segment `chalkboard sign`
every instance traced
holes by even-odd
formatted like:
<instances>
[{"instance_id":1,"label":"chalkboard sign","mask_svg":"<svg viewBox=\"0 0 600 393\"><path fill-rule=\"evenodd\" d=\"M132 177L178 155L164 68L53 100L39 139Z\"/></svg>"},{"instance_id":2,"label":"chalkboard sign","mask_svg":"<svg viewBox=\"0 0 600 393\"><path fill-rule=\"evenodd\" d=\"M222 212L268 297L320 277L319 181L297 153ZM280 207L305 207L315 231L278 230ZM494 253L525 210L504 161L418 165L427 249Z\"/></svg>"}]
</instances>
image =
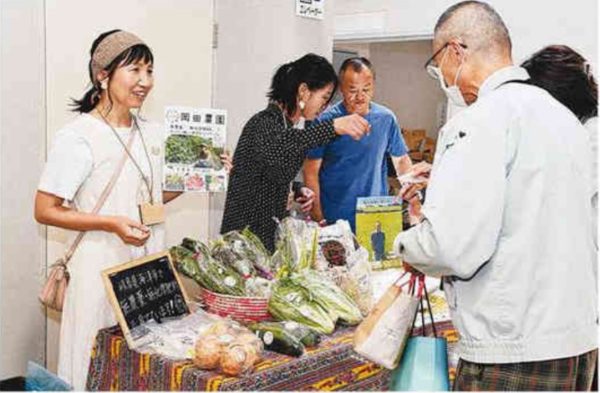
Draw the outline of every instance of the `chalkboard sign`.
<instances>
[{"instance_id":1,"label":"chalkboard sign","mask_svg":"<svg viewBox=\"0 0 600 393\"><path fill-rule=\"evenodd\" d=\"M131 348L136 348L136 338L132 331L144 331L136 328L153 319L159 323L166 318L179 317L190 313L187 303L188 299L173 266L168 252L161 252L102 271L102 275L107 293L127 342Z\"/></svg>"}]
</instances>

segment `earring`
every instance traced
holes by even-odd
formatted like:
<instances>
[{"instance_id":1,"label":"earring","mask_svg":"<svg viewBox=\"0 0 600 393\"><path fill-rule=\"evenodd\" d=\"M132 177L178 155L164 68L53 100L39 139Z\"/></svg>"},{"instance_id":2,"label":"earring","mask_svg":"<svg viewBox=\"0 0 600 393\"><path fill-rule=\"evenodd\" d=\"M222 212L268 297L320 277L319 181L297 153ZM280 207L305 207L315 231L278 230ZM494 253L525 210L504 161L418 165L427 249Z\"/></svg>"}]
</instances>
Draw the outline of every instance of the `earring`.
<instances>
[{"instance_id":1,"label":"earring","mask_svg":"<svg viewBox=\"0 0 600 393\"><path fill-rule=\"evenodd\" d=\"M98 88L96 87L95 87L91 97L92 99L92 101L96 101L100 99L100 92Z\"/></svg>"},{"instance_id":2,"label":"earring","mask_svg":"<svg viewBox=\"0 0 600 393\"><path fill-rule=\"evenodd\" d=\"M304 101L300 101L299 103L299 107L302 112L305 108L305 104Z\"/></svg>"},{"instance_id":3,"label":"earring","mask_svg":"<svg viewBox=\"0 0 600 393\"><path fill-rule=\"evenodd\" d=\"M107 88L107 81L105 80L104 79L101 83L101 89L106 90Z\"/></svg>"}]
</instances>

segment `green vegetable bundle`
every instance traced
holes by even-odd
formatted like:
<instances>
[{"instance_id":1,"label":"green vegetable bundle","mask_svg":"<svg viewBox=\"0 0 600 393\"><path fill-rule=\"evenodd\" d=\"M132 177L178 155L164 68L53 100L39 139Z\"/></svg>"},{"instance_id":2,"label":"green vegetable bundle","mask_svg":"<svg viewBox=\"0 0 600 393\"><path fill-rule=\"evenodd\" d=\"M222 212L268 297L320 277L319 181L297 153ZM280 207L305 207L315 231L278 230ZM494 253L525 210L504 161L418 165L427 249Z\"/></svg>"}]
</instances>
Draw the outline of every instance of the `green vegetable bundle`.
<instances>
[{"instance_id":1,"label":"green vegetable bundle","mask_svg":"<svg viewBox=\"0 0 600 393\"><path fill-rule=\"evenodd\" d=\"M231 243L227 242L222 238L212 242L211 247L211 253L212 257L226 265L230 266L246 279L256 274L253 264L236 250Z\"/></svg>"},{"instance_id":2,"label":"green vegetable bundle","mask_svg":"<svg viewBox=\"0 0 600 393\"><path fill-rule=\"evenodd\" d=\"M235 231L228 232L222 236L222 241L227 244L227 248L231 251L233 257L241 259L250 263L259 273L263 277L269 279L273 278L272 270L270 264L270 259L269 254L260 240L247 227L242 233Z\"/></svg>"},{"instance_id":3,"label":"green vegetable bundle","mask_svg":"<svg viewBox=\"0 0 600 393\"><path fill-rule=\"evenodd\" d=\"M245 296L244 284L240 275L230 267L222 264L211 257L208 247L198 241L189 238L185 238L182 243L182 247L173 248L177 255L184 255L182 262L178 264L180 271L192 278L203 287L211 291L222 294L236 296ZM185 254L182 249L187 249L192 255L195 262L195 266L190 262L189 254Z\"/></svg>"},{"instance_id":4,"label":"green vegetable bundle","mask_svg":"<svg viewBox=\"0 0 600 393\"><path fill-rule=\"evenodd\" d=\"M305 270L300 273L292 275L291 279L296 283L306 289L310 294L313 300L320 305L323 309L327 311L333 321L340 320L349 325L356 325L362 321L362 315L359 308L354 301L339 288L336 284L325 278L320 276L320 274L312 270Z\"/></svg>"},{"instance_id":5,"label":"green vegetable bundle","mask_svg":"<svg viewBox=\"0 0 600 393\"><path fill-rule=\"evenodd\" d=\"M271 264L277 273L277 277L287 277L290 273L304 270L312 267L316 257L317 251L318 227L315 225L309 225L305 221L292 218L293 217L287 217L278 223L278 239L275 253L273 256Z\"/></svg>"},{"instance_id":6,"label":"green vegetable bundle","mask_svg":"<svg viewBox=\"0 0 600 393\"><path fill-rule=\"evenodd\" d=\"M306 325L321 333L330 334L334 331L335 324L328 315L326 311L316 302L312 298L309 292L303 287L297 284L289 278L282 278L274 285L268 305L268 309L272 316L281 321L295 321Z\"/></svg>"},{"instance_id":7,"label":"green vegetable bundle","mask_svg":"<svg viewBox=\"0 0 600 393\"><path fill-rule=\"evenodd\" d=\"M176 269L197 282L201 282L201 273L196 260L194 257L194 253L188 249L182 246L175 246L170 248L170 254Z\"/></svg>"}]
</instances>

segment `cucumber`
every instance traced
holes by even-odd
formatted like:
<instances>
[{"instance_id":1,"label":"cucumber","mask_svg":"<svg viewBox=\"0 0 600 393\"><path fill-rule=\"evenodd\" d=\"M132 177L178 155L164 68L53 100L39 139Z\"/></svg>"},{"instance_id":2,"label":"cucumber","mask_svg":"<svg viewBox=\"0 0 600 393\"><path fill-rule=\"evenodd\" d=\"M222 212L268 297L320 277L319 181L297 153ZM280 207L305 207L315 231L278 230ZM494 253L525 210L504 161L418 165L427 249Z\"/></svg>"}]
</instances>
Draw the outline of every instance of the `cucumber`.
<instances>
[{"instance_id":1,"label":"cucumber","mask_svg":"<svg viewBox=\"0 0 600 393\"><path fill-rule=\"evenodd\" d=\"M283 322L285 329L297 338L307 347L313 347L318 345L321 341L322 335L313 329L307 326L296 322L291 321L287 322Z\"/></svg>"},{"instance_id":2,"label":"cucumber","mask_svg":"<svg viewBox=\"0 0 600 393\"><path fill-rule=\"evenodd\" d=\"M301 356L304 352L304 345L295 336L290 333L282 326L276 324L258 323L247 326L251 330L263 341L265 349L284 354L297 357Z\"/></svg>"},{"instance_id":3,"label":"cucumber","mask_svg":"<svg viewBox=\"0 0 600 393\"><path fill-rule=\"evenodd\" d=\"M284 321L282 322L262 322L258 325L263 328L274 328L283 329L287 332L292 335L298 340L306 347L313 347L317 345L321 342L322 335L315 330L304 324L293 321Z\"/></svg>"}]
</instances>

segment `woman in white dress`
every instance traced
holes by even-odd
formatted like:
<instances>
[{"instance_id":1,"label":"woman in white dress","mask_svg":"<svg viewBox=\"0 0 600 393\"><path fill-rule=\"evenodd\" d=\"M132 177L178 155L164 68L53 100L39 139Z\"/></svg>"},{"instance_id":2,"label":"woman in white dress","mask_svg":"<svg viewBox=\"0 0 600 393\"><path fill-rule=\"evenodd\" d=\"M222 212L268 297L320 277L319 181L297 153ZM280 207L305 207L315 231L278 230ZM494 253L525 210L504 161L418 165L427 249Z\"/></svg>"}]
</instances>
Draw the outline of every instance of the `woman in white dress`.
<instances>
[{"instance_id":1,"label":"woman in white dress","mask_svg":"<svg viewBox=\"0 0 600 393\"><path fill-rule=\"evenodd\" d=\"M63 309L60 337L58 375L78 390L85 389L91 351L98 330L116 324L113 312L105 294L100 271L132 259L165 249L163 224L147 226L140 222L138 205L149 202L160 204L174 198L178 193L163 193L161 189L163 148L160 128L150 124L130 111L140 108L153 86L153 56L149 47L133 34L118 29L101 34L92 45L89 69L92 86L82 99L74 102L75 111L81 113L57 133L38 187L35 203L35 217L38 222L70 230L70 243L80 231L87 231L69 263L70 280ZM126 151L126 145L131 135L133 138L127 160L110 194L97 214L90 214Z\"/></svg>"}]
</instances>

